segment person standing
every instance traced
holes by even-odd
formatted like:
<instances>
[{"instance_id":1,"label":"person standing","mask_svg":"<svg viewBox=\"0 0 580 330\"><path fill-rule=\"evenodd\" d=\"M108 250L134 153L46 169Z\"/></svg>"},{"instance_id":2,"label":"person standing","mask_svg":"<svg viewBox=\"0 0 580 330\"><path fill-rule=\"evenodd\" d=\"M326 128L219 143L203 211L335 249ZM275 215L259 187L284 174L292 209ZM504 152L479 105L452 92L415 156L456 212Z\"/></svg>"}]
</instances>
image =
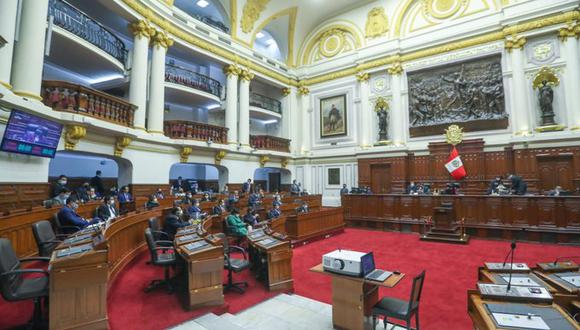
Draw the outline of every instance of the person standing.
<instances>
[{"instance_id":1,"label":"person standing","mask_svg":"<svg viewBox=\"0 0 580 330\"><path fill-rule=\"evenodd\" d=\"M99 170L97 170L95 175L90 181L90 186L94 187L97 193L101 196L103 196L105 189L101 178L102 174L103 173Z\"/></svg>"}]
</instances>

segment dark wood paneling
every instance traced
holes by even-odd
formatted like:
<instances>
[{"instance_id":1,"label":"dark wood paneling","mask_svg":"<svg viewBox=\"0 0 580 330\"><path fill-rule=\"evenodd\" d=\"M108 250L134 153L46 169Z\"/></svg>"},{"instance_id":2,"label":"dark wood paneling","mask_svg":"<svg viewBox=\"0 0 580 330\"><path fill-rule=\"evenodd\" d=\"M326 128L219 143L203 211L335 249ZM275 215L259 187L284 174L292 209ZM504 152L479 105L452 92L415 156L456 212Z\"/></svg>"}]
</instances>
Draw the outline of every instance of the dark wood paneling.
<instances>
[{"instance_id":1,"label":"dark wood paneling","mask_svg":"<svg viewBox=\"0 0 580 330\"><path fill-rule=\"evenodd\" d=\"M156 192L158 188L162 188L163 192L166 196L170 196L170 190L169 192L170 186L167 184L129 184L130 191L133 197L146 197Z\"/></svg>"},{"instance_id":2,"label":"dark wood paneling","mask_svg":"<svg viewBox=\"0 0 580 330\"><path fill-rule=\"evenodd\" d=\"M42 205L42 201L49 199L50 187L48 183L4 183L0 185L0 212L3 213L12 210L12 211L20 209L29 209L33 207Z\"/></svg>"}]
</instances>

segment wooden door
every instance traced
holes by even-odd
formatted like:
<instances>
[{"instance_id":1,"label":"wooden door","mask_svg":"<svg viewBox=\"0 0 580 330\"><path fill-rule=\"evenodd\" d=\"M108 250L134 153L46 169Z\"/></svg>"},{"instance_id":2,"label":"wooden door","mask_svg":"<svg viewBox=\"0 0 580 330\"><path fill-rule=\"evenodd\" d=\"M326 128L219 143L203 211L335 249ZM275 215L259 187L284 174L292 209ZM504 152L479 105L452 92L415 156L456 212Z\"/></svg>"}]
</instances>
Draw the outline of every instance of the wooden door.
<instances>
[{"instance_id":1,"label":"wooden door","mask_svg":"<svg viewBox=\"0 0 580 330\"><path fill-rule=\"evenodd\" d=\"M372 164L371 167L371 188L373 193L377 193L381 194L390 193L391 191L392 179L391 172L391 168L390 164Z\"/></svg>"},{"instance_id":2,"label":"wooden door","mask_svg":"<svg viewBox=\"0 0 580 330\"><path fill-rule=\"evenodd\" d=\"M272 192L276 190L280 191L281 181L281 173L269 173L268 176L268 187L267 187L269 192Z\"/></svg>"},{"instance_id":3,"label":"wooden door","mask_svg":"<svg viewBox=\"0 0 580 330\"><path fill-rule=\"evenodd\" d=\"M565 157L543 157L538 159L538 169L539 189L543 191L548 191L559 185L565 190L572 190L574 189L572 180L574 168L573 167L572 157L563 156Z\"/></svg>"}]
</instances>

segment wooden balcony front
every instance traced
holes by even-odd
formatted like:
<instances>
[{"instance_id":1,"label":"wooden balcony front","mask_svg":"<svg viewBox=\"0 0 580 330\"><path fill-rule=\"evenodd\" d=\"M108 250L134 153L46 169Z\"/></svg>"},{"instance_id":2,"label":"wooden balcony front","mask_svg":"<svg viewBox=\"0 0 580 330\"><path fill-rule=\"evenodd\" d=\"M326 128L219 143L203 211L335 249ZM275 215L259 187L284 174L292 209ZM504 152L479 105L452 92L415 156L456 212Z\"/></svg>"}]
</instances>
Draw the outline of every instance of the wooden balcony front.
<instances>
[{"instance_id":1,"label":"wooden balcony front","mask_svg":"<svg viewBox=\"0 0 580 330\"><path fill-rule=\"evenodd\" d=\"M261 150L269 150L288 153L290 152L290 142L291 140L273 136L263 135L250 135L250 144L255 148Z\"/></svg>"},{"instance_id":2,"label":"wooden balcony front","mask_svg":"<svg viewBox=\"0 0 580 330\"><path fill-rule=\"evenodd\" d=\"M172 121L164 121L164 131L165 135L173 139L186 139L204 141L212 140L212 142L223 144L227 144L227 136L228 128L204 123L189 121L172 120Z\"/></svg>"},{"instance_id":3,"label":"wooden balcony front","mask_svg":"<svg viewBox=\"0 0 580 330\"><path fill-rule=\"evenodd\" d=\"M62 81L50 81L46 80L42 82L43 103L56 111L67 112L84 115L128 127L133 127L134 113L137 107L122 99L97 90L92 89L84 86Z\"/></svg>"}]
</instances>

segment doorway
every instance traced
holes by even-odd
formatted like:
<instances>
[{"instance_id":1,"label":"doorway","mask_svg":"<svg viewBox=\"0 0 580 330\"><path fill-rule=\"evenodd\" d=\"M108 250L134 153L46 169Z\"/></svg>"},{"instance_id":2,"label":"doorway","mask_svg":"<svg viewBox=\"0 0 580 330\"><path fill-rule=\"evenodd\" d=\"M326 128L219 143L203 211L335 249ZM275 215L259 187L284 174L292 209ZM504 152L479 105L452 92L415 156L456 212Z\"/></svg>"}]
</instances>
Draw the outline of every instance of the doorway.
<instances>
[{"instance_id":1,"label":"doorway","mask_svg":"<svg viewBox=\"0 0 580 330\"><path fill-rule=\"evenodd\" d=\"M372 164L371 167L371 189L373 193L385 194L391 192L392 179L391 172L391 168L390 164Z\"/></svg>"},{"instance_id":2,"label":"doorway","mask_svg":"<svg viewBox=\"0 0 580 330\"><path fill-rule=\"evenodd\" d=\"M538 168L539 182L538 189L544 191L548 191L553 189L559 185L565 190L573 190L574 188L572 184L573 174L574 169L572 156L557 156L553 157L538 157Z\"/></svg>"}]
</instances>

